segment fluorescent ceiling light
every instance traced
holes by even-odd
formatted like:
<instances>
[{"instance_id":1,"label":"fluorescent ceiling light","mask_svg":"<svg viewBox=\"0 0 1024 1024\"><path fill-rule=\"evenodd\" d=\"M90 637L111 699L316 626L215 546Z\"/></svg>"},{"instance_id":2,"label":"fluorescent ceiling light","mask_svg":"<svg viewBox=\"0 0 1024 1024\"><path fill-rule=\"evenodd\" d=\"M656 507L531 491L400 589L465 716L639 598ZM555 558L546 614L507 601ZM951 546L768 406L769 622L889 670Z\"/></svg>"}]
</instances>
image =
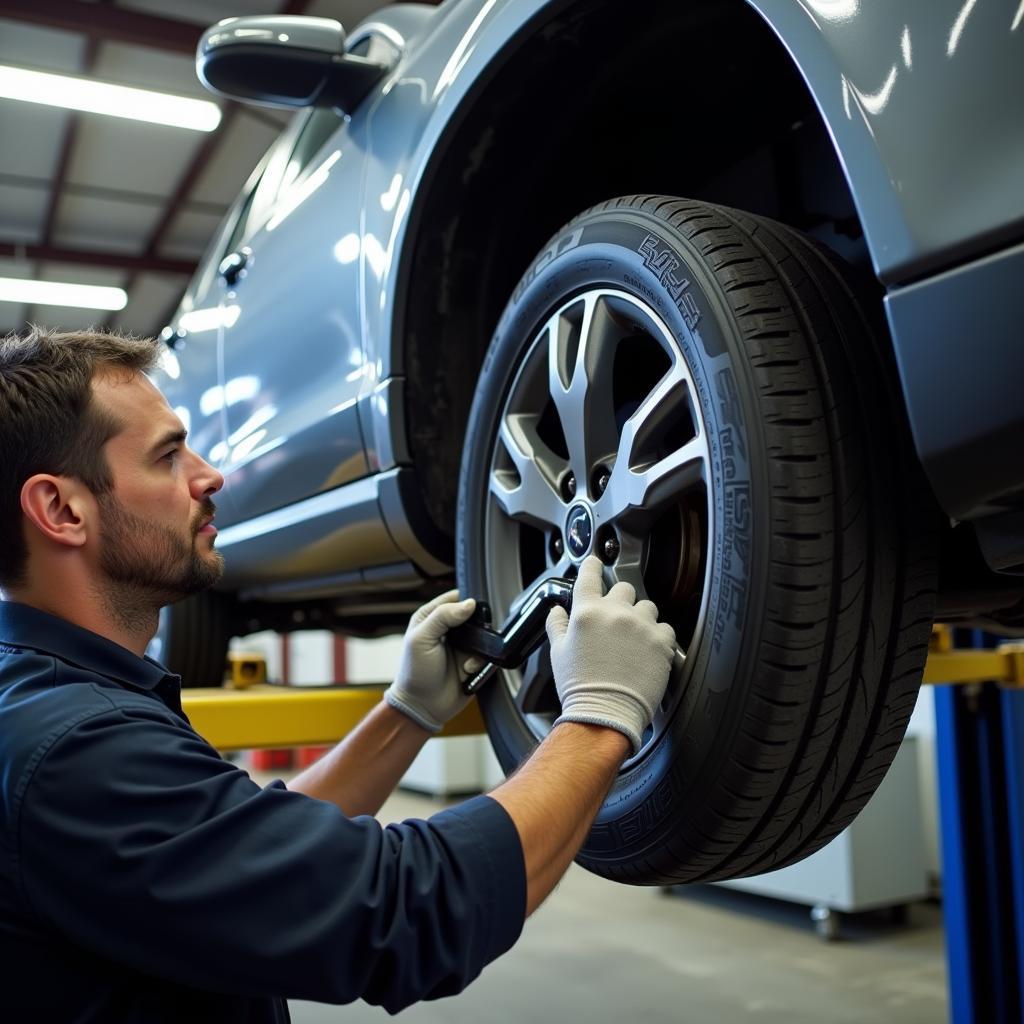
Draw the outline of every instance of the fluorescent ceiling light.
<instances>
[{"instance_id":1,"label":"fluorescent ceiling light","mask_svg":"<svg viewBox=\"0 0 1024 1024\"><path fill-rule=\"evenodd\" d=\"M214 102L101 82L81 77L55 74L0 64L0 97L172 126L209 132L218 127L222 113Z\"/></svg>"},{"instance_id":2,"label":"fluorescent ceiling light","mask_svg":"<svg viewBox=\"0 0 1024 1024\"><path fill-rule=\"evenodd\" d=\"M122 288L73 284L0 277L0 301L39 305L49 305L117 311L123 309L127 303L127 294Z\"/></svg>"}]
</instances>

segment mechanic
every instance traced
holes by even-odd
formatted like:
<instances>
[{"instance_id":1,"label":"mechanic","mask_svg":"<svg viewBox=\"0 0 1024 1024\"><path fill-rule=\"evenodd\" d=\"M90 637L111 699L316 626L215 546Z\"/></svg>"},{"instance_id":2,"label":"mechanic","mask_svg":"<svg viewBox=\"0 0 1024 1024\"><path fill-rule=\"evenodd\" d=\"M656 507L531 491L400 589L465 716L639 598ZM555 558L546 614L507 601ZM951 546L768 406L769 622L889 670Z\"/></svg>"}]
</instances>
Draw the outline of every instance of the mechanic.
<instances>
[{"instance_id":1,"label":"mechanic","mask_svg":"<svg viewBox=\"0 0 1024 1024\"><path fill-rule=\"evenodd\" d=\"M0 792L3 838L0 866L0 954L4 1019L52 1021L287 1021L287 997L341 1003L361 998L395 1013L413 1002L457 993L516 941L525 920L554 888L582 843L623 759L636 748L667 686L675 634L626 583L604 594L600 561L591 557L580 568L571 617L556 607L548 619L552 664L563 711L553 729L516 773L494 790L428 818L383 827L373 818L427 739L464 706L462 666L444 635L471 615L474 603L449 591L415 612L406 634L398 674L379 705L332 752L288 782L260 787L192 730L180 704L180 679L144 654L163 606L216 583L223 568L210 524L223 477L187 446L184 426L146 375L159 355L158 343L93 332L57 334L36 329L0 340L0 668Z\"/></svg>"}]
</instances>

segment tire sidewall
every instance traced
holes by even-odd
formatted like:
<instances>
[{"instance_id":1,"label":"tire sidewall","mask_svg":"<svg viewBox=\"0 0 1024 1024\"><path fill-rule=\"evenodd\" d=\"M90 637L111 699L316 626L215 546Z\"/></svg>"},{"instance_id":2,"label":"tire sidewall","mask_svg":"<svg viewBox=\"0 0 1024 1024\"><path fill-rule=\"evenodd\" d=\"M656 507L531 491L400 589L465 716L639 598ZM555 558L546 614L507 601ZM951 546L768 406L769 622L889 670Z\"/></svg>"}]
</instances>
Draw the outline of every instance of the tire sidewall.
<instances>
[{"instance_id":1,"label":"tire sidewall","mask_svg":"<svg viewBox=\"0 0 1024 1024\"><path fill-rule=\"evenodd\" d=\"M500 418L521 362L546 319L575 295L603 285L629 293L655 311L673 336L689 366L708 437L713 534L707 602L683 671L681 696L663 734L621 771L599 814L583 852L584 861L618 860L662 843L682 807L697 803L719 774L741 716L757 642L766 586L769 522L754 519L767 485L763 436L752 399L752 383L738 327L719 284L689 241L661 217L607 204L567 225L540 253L517 286L501 318L484 361L469 419L458 494L456 561L460 592L485 599L485 514L488 476ZM481 692L480 699L491 742L504 769L509 772L529 751L537 740L516 712L500 675Z\"/></svg>"}]
</instances>

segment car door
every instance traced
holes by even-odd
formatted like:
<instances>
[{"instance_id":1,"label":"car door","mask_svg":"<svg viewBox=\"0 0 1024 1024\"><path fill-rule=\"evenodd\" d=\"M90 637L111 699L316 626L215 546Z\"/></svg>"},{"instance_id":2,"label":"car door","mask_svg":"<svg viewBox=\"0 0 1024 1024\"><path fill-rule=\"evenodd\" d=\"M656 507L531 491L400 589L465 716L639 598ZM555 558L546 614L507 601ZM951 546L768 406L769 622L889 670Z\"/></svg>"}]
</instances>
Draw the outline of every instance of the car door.
<instances>
[{"instance_id":1,"label":"car door","mask_svg":"<svg viewBox=\"0 0 1024 1024\"><path fill-rule=\"evenodd\" d=\"M359 216L363 153L361 135L330 109L317 109L298 115L293 146L275 169L273 187L261 185L222 265L224 288L222 327L225 432L223 458L218 462L225 479L227 523L251 518L365 475L367 470L356 405L364 370L358 301Z\"/></svg>"},{"instance_id":2,"label":"car door","mask_svg":"<svg viewBox=\"0 0 1024 1024\"><path fill-rule=\"evenodd\" d=\"M216 463L223 455L226 424L218 398L222 384L219 353L220 338L219 325L222 287L217 275L217 268L223 251L245 209L249 190L245 190L233 205L207 249L171 321L161 332L163 347L157 368L150 376L161 390L189 433L189 445L208 462ZM257 182L261 168L257 169L250 181Z\"/></svg>"}]
</instances>

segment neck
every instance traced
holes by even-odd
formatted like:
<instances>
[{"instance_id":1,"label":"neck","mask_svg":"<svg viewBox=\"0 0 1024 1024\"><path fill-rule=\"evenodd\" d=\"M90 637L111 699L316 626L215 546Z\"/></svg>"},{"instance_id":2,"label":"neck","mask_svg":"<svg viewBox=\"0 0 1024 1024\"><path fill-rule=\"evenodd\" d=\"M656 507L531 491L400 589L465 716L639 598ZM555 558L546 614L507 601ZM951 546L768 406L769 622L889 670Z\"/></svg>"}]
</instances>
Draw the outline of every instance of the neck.
<instances>
[{"instance_id":1,"label":"neck","mask_svg":"<svg viewBox=\"0 0 1024 1024\"><path fill-rule=\"evenodd\" d=\"M125 588L100 587L93 581L83 582L83 586L64 586L59 593L50 588L28 585L6 591L8 599L32 607L65 620L106 638L141 657L156 631L159 617L159 607L152 606L143 594L125 592Z\"/></svg>"}]
</instances>

